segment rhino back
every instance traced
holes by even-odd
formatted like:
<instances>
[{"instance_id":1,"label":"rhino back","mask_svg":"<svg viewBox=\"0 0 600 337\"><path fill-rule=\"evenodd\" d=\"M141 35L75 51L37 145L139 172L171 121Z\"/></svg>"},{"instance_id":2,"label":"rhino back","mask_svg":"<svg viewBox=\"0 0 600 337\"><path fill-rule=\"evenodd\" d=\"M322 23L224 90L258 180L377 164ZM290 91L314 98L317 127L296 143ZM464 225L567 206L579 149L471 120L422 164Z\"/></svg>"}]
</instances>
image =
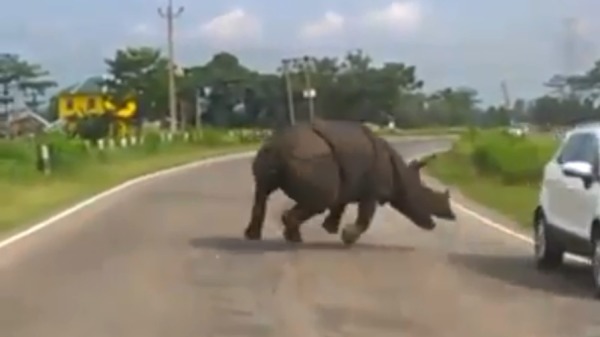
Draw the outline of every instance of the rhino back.
<instances>
[{"instance_id":1,"label":"rhino back","mask_svg":"<svg viewBox=\"0 0 600 337\"><path fill-rule=\"evenodd\" d=\"M390 151L395 151L388 144L386 140L376 136L374 136L374 141L377 153L374 170L374 182L379 201L382 203L388 202L393 196L395 190L394 181L394 168L392 154Z\"/></svg>"},{"instance_id":2,"label":"rhino back","mask_svg":"<svg viewBox=\"0 0 600 337\"><path fill-rule=\"evenodd\" d=\"M314 122L313 127L328 143L333 150L335 158L340 166L343 187L342 198L346 201L356 201L365 195L365 193L370 193L375 186L374 165L377 157L375 144L364 128L360 123L343 121L329 121L319 120Z\"/></svg>"},{"instance_id":3,"label":"rhino back","mask_svg":"<svg viewBox=\"0 0 600 337\"><path fill-rule=\"evenodd\" d=\"M271 141L271 145L281 158L282 173L281 178L281 189L286 195L295 201L308 207L321 210L331 206L337 200L340 186L340 176L339 167L331 152L329 145L318 135L314 131L309 124L303 123L286 129L276 135Z\"/></svg>"},{"instance_id":4,"label":"rhino back","mask_svg":"<svg viewBox=\"0 0 600 337\"><path fill-rule=\"evenodd\" d=\"M302 124L298 124L285 130L272 139L272 143L287 157L297 159L311 159L322 156L331 156L331 151L327 143L313 131L309 124L304 123Z\"/></svg>"}]
</instances>

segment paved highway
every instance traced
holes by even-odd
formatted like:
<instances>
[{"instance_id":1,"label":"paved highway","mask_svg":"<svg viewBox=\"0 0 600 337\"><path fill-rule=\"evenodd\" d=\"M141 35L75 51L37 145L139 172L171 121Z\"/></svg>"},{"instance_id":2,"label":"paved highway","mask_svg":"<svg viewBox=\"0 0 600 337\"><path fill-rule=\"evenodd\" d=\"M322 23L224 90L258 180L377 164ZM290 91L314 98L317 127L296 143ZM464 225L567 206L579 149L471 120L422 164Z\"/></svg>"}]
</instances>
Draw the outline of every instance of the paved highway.
<instances>
[{"instance_id":1,"label":"paved highway","mask_svg":"<svg viewBox=\"0 0 600 337\"><path fill-rule=\"evenodd\" d=\"M291 204L278 192L271 201L263 242L242 241L242 232L248 221L251 206L252 186L248 159L243 159L192 170L146 183L99 202L47 229L0 251L0 337L187 337L238 336L261 337L409 336L506 337L600 336L600 303L589 298L591 288L588 267L571 263L558 272L546 275L536 272L531 263L531 247L462 213L457 223L440 222L437 231L423 232L390 209L381 207L370 230L352 249L343 248L338 236L327 235L319 226L322 216L304 225L305 243L295 248L282 241L278 222L279 214ZM448 141L421 141L398 142L398 151L410 156L447 147ZM353 207L344 219L344 223L354 218Z\"/></svg>"}]
</instances>

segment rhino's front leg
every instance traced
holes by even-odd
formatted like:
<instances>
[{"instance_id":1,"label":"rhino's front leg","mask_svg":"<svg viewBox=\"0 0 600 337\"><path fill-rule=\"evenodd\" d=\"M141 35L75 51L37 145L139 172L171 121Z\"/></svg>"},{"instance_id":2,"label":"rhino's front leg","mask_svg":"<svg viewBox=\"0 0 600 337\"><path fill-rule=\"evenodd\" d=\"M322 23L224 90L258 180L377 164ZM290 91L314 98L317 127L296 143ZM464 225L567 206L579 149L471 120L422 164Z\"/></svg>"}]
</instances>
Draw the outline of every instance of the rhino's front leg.
<instances>
[{"instance_id":1,"label":"rhino's front leg","mask_svg":"<svg viewBox=\"0 0 600 337\"><path fill-rule=\"evenodd\" d=\"M281 218L282 222L284 226L284 236L285 240L289 242L293 242L297 243L302 242L302 236L300 230L301 225L308 220L320 212L316 210L304 207L299 204L296 204L290 209L284 212Z\"/></svg>"},{"instance_id":2,"label":"rhino's front leg","mask_svg":"<svg viewBox=\"0 0 600 337\"><path fill-rule=\"evenodd\" d=\"M334 206L329 209L329 213L322 223L322 227L330 234L336 234L339 230L340 221L347 206L347 204L342 204Z\"/></svg>"},{"instance_id":3,"label":"rhino's front leg","mask_svg":"<svg viewBox=\"0 0 600 337\"><path fill-rule=\"evenodd\" d=\"M342 232L342 240L346 245L350 245L356 242L365 231L367 230L371 223L377 207L377 199L368 199L359 202L358 207L358 211L357 218L354 224L350 224L346 225Z\"/></svg>"}]
</instances>

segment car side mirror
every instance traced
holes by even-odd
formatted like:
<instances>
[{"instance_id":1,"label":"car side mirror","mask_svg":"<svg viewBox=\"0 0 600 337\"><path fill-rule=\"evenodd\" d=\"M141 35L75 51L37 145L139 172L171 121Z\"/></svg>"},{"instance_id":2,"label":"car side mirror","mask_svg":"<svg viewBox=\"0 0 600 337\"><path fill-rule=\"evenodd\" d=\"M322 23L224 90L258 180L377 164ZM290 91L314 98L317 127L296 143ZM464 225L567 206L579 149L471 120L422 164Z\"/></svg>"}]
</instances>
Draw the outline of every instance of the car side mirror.
<instances>
[{"instance_id":1,"label":"car side mirror","mask_svg":"<svg viewBox=\"0 0 600 337\"><path fill-rule=\"evenodd\" d=\"M590 163L581 161L573 161L561 164L562 171L565 176L573 177L582 179L586 188L588 188L595 179L594 168Z\"/></svg>"}]
</instances>

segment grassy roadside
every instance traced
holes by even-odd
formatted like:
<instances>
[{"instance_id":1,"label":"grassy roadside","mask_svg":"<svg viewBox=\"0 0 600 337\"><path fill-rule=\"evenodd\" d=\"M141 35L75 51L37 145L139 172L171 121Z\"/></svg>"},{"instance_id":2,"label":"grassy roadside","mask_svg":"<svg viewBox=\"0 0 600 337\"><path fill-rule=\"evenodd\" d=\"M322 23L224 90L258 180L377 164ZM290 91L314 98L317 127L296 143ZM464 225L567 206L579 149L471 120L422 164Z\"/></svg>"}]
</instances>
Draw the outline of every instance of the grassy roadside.
<instances>
[{"instance_id":1,"label":"grassy roadside","mask_svg":"<svg viewBox=\"0 0 600 337\"><path fill-rule=\"evenodd\" d=\"M464 133L468 130L464 127L430 127L428 128L400 129L389 130L389 129L382 128L376 131L379 134L385 136L436 136L459 135Z\"/></svg>"},{"instance_id":2,"label":"grassy roadside","mask_svg":"<svg viewBox=\"0 0 600 337\"><path fill-rule=\"evenodd\" d=\"M100 192L132 178L163 169L191 162L208 157L254 149L256 145L249 144L245 145L231 145L210 147L206 146L174 146L168 150L150 156L142 154L129 154L101 164L95 163L83 163L75 170L65 173L16 182L0 177L0 233L13 230L22 225L28 224L46 217L59 210L82 199Z\"/></svg>"},{"instance_id":3,"label":"grassy roadside","mask_svg":"<svg viewBox=\"0 0 600 337\"><path fill-rule=\"evenodd\" d=\"M473 166L463 158L459 158L451 152L438 155L426 168L427 173L449 186L454 186L458 188L464 196L479 203L484 206L497 210L511 219L523 226L530 225L532 211L536 206L538 194L538 187L535 185L506 185L500 179L479 174Z\"/></svg>"},{"instance_id":4,"label":"grassy roadside","mask_svg":"<svg viewBox=\"0 0 600 337\"><path fill-rule=\"evenodd\" d=\"M0 234L12 231L45 218L85 198L117 185L132 178L163 169L191 162L208 157L254 149L258 146L257 141L235 141L223 142L224 132L214 131L201 143L175 143L167 146L149 143L141 147L123 150L121 149L105 151L107 158L103 158L97 150L91 152L72 142L58 139L60 157L57 170L47 178L34 170L34 161L31 145L26 142L11 143L0 143ZM417 129L394 133L398 136L449 134L448 128L432 128L428 129Z\"/></svg>"},{"instance_id":5,"label":"grassy roadside","mask_svg":"<svg viewBox=\"0 0 600 337\"><path fill-rule=\"evenodd\" d=\"M475 137L463 136L450 151L439 155L426 168L427 173L436 178L447 185L457 187L464 196L482 205L498 211L522 226L530 226L532 213L537 204L539 185L544 164L550 157L557 145L556 141L547 136L534 136L523 139L519 139L506 135L493 134L489 132L482 132Z\"/></svg>"}]
</instances>

